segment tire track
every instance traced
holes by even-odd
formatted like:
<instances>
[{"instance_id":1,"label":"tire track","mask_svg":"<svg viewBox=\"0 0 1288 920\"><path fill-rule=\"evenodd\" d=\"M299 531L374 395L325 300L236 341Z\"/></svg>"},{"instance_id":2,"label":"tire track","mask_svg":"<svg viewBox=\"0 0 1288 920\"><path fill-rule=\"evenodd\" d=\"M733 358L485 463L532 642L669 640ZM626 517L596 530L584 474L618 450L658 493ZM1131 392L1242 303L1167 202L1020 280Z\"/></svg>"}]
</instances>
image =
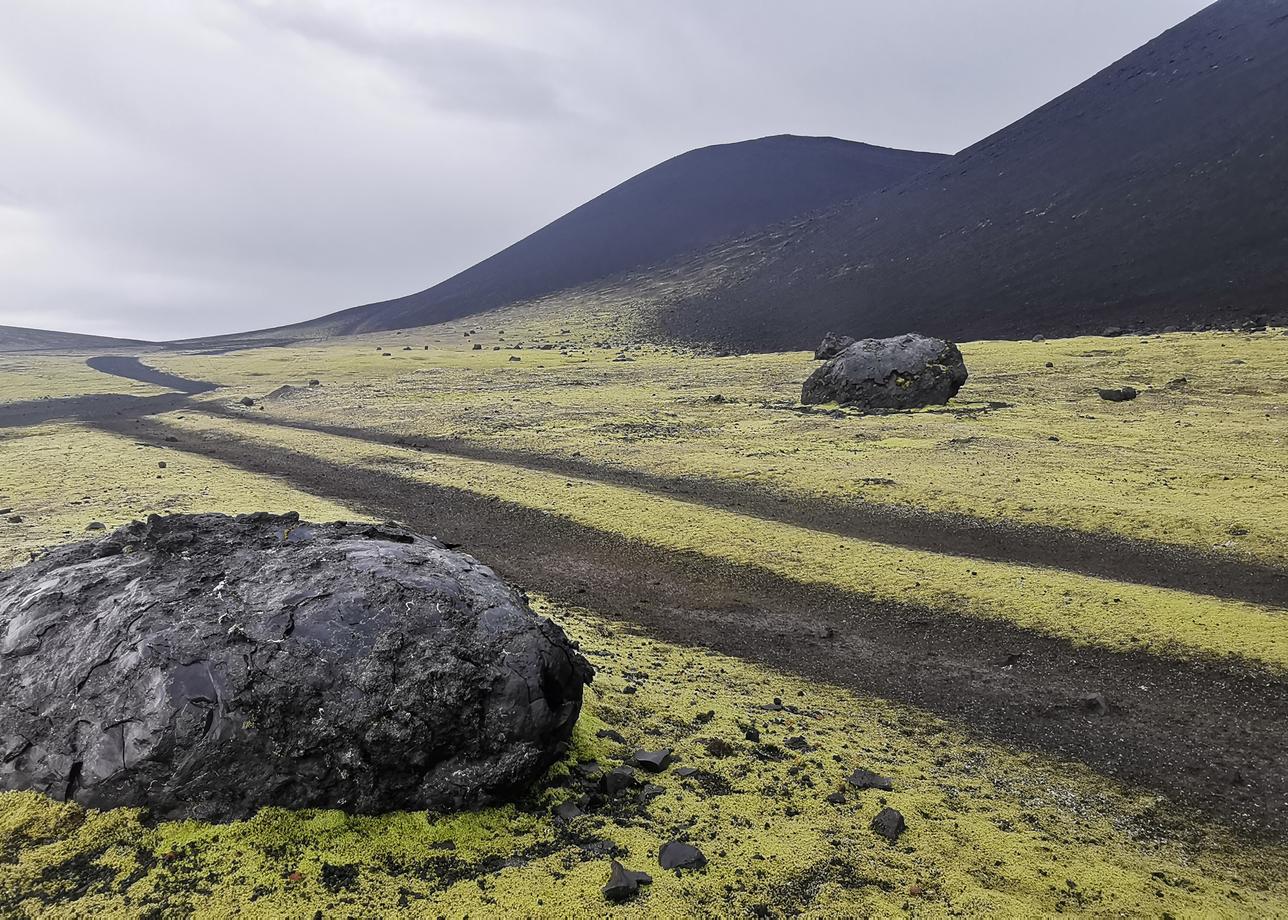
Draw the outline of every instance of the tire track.
<instances>
[{"instance_id":1,"label":"tire track","mask_svg":"<svg viewBox=\"0 0 1288 920\"><path fill-rule=\"evenodd\" d=\"M763 489L709 479L671 478L631 469L615 469L585 461L472 444L454 439L399 436L365 429L241 413L204 402L193 409L244 422L297 429L397 447L575 477L638 490L850 538L992 562L1049 568L1116 581L1152 586L1256 604L1288 608L1288 569L1248 560L1224 557L1194 549L1116 536L1034 525L985 520L951 513L912 511L869 503L841 503L818 498L787 497Z\"/></svg>"},{"instance_id":2,"label":"tire track","mask_svg":"<svg viewBox=\"0 0 1288 920\"><path fill-rule=\"evenodd\" d=\"M393 518L467 548L511 580L564 603L580 605L640 626L664 640L707 648L879 697L918 706L1001 743L1080 761L1103 774L1157 791L1171 801L1260 836L1288 838L1288 732L1288 683L1281 676L1226 661L1178 660L1077 646L1000 623L873 601L841 591L802 584L752 566L721 563L697 554L675 553L598 531L529 508L447 487L426 485L389 473L352 468L283 448L227 437L204 441L157 421L115 416L95 423L98 427L148 443L207 456L258 474L280 477L298 488L349 504L377 517Z\"/></svg>"}]
</instances>

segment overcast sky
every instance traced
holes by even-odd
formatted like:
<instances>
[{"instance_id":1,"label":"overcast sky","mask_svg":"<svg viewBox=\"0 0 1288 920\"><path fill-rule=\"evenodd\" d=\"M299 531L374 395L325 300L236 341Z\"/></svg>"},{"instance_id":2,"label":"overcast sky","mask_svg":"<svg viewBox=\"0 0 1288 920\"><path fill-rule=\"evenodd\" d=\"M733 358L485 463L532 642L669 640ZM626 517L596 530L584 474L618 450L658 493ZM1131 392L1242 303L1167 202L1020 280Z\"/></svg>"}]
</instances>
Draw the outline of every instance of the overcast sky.
<instances>
[{"instance_id":1,"label":"overcast sky","mask_svg":"<svg viewBox=\"0 0 1288 920\"><path fill-rule=\"evenodd\" d=\"M779 133L831 135L888 146L953 152L1008 124L1206 5L1204 0L610 0L129 0L4 0L0 5L0 323L145 338L166 338L263 328L420 290L466 267L624 179L668 157L694 147Z\"/></svg>"}]
</instances>

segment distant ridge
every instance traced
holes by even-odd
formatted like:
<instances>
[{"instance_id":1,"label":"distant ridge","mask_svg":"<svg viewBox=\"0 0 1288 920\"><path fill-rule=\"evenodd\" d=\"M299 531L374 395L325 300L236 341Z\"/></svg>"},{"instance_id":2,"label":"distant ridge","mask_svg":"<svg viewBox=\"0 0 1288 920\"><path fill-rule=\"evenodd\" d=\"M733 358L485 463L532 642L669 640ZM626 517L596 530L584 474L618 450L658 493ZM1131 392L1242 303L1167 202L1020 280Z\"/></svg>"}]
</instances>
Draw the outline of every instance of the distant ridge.
<instances>
[{"instance_id":1,"label":"distant ridge","mask_svg":"<svg viewBox=\"0 0 1288 920\"><path fill-rule=\"evenodd\" d=\"M942 154L896 150L833 138L783 135L706 147L684 153L640 173L489 258L427 290L401 298L355 307L314 320L265 331L260 336L282 339L396 329L439 322L572 288L666 261L673 257L895 184L946 159Z\"/></svg>"},{"instance_id":2,"label":"distant ridge","mask_svg":"<svg viewBox=\"0 0 1288 920\"><path fill-rule=\"evenodd\" d=\"M707 254L729 281L674 302L662 315L659 332L666 337L766 349L811 347L829 328L855 335L890 335L911 329L963 339L1098 332L1109 326L1163 327L1232 322L1257 314L1288 316L1288 0L1221 0L1023 119L905 183L838 208L822 218L774 230L734 251Z\"/></svg>"},{"instance_id":3,"label":"distant ridge","mask_svg":"<svg viewBox=\"0 0 1288 920\"><path fill-rule=\"evenodd\" d=\"M10 326L0 326L0 353L51 350L70 350L126 348L153 344L137 340L116 338Z\"/></svg>"}]
</instances>

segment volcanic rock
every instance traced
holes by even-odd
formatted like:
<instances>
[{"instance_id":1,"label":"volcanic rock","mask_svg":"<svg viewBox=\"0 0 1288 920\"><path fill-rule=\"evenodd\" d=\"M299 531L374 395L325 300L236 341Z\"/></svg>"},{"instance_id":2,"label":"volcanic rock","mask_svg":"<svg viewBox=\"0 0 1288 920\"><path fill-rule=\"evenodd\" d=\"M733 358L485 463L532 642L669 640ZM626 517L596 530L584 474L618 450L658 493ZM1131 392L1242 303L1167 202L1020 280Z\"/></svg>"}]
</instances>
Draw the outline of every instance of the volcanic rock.
<instances>
[{"instance_id":1,"label":"volcanic rock","mask_svg":"<svg viewBox=\"0 0 1288 920\"><path fill-rule=\"evenodd\" d=\"M905 820L900 812L890 807L884 807L873 820L871 825L873 830L893 843L906 828Z\"/></svg>"},{"instance_id":2,"label":"volcanic rock","mask_svg":"<svg viewBox=\"0 0 1288 920\"><path fill-rule=\"evenodd\" d=\"M608 796L613 796L635 784L635 775L633 767L622 765L604 775L603 780L604 791Z\"/></svg>"},{"instance_id":3,"label":"volcanic rock","mask_svg":"<svg viewBox=\"0 0 1288 920\"><path fill-rule=\"evenodd\" d=\"M662 846L659 855L659 863L663 869L698 869L705 865L707 861L704 855L698 848L678 840L674 840Z\"/></svg>"},{"instance_id":4,"label":"volcanic rock","mask_svg":"<svg viewBox=\"0 0 1288 920\"><path fill-rule=\"evenodd\" d=\"M893 786L891 779L862 768L856 768L847 778L847 782L859 789L873 788L891 792Z\"/></svg>"},{"instance_id":5,"label":"volcanic rock","mask_svg":"<svg viewBox=\"0 0 1288 920\"><path fill-rule=\"evenodd\" d=\"M835 357L858 340L853 337L832 332L828 332L824 337L820 345L816 348L814 356L815 360L829 360Z\"/></svg>"},{"instance_id":6,"label":"volcanic rock","mask_svg":"<svg viewBox=\"0 0 1288 920\"><path fill-rule=\"evenodd\" d=\"M359 813L468 806L516 795L564 753L592 670L557 626L534 615L520 596L478 560L393 525L304 523L297 515L178 515L131 523L102 537L57 548L25 566L0 574L0 789L30 789L92 807L145 806L157 817L240 818L263 806L336 807Z\"/></svg>"},{"instance_id":7,"label":"volcanic rock","mask_svg":"<svg viewBox=\"0 0 1288 920\"><path fill-rule=\"evenodd\" d=\"M610 901L621 902L633 898L638 892L638 885L643 884L651 884L653 880L648 873L628 870L616 860L612 860L610 866L610 878L608 883L602 890L604 897Z\"/></svg>"},{"instance_id":8,"label":"volcanic rock","mask_svg":"<svg viewBox=\"0 0 1288 920\"><path fill-rule=\"evenodd\" d=\"M1120 388L1102 388L1098 389L1098 393L1101 399L1108 401L1118 402L1134 400L1137 396L1139 392L1134 388L1129 386L1125 386Z\"/></svg>"},{"instance_id":9,"label":"volcanic rock","mask_svg":"<svg viewBox=\"0 0 1288 920\"><path fill-rule=\"evenodd\" d=\"M866 339L854 343L813 372L803 385L801 401L805 404L831 402L868 409L905 409L944 404L958 392L969 376L958 346L944 340L911 334L885 339Z\"/></svg>"},{"instance_id":10,"label":"volcanic rock","mask_svg":"<svg viewBox=\"0 0 1288 920\"><path fill-rule=\"evenodd\" d=\"M649 772L657 773L665 769L670 759L672 751L668 747L657 751L637 750L632 757L633 765Z\"/></svg>"}]
</instances>

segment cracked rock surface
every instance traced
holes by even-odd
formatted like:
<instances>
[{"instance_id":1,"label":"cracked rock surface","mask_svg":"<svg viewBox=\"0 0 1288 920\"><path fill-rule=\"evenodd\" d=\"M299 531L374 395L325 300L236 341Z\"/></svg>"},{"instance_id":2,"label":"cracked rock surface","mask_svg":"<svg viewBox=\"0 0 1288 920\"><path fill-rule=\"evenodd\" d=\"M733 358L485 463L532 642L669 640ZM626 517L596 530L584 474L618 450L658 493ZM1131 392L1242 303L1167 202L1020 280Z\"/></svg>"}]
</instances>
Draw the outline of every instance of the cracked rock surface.
<instances>
[{"instance_id":1,"label":"cracked rock surface","mask_svg":"<svg viewBox=\"0 0 1288 920\"><path fill-rule=\"evenodd\" d=\"M92 807L147 806L157 818L231 819L251 815L259 806L334 807L364 813L401 809L462 807L514 796L564 753L592 670L557 625L533 614L523 597L477 560L393 525L301 523L296 514L212 515L153 516L96 539L57 548L25 566L0 574L0 789L34 789Z\"/></svg>"},{"instance_id":2,"label":"cracked rock surface","mask_svg":"<svg viewBox=\"0 0 1288 920\"><path fill-rule=\"evenodd\" d=\"M812 373L803 385L801 402L805 404L832 402L869 409L904 409L944 404L958 392L969 376L957 345L944 340L913 334L884 339L866 339L851 343Z\"/></svg>"}]
</instances>

